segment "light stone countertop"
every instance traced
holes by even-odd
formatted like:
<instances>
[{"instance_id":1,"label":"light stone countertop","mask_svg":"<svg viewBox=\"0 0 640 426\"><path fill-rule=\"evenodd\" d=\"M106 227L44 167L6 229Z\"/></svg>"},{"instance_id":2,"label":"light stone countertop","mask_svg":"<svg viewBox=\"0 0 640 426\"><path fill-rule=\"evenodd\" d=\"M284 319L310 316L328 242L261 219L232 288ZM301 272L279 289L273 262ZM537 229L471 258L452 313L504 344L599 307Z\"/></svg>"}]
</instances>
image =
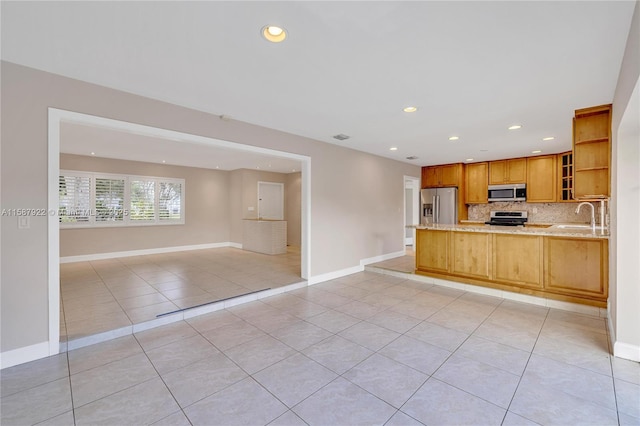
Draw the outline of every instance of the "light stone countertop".
<instances>
[{"instance_id":1,"label":"light stone countertop","mask_svg":"<svg viewBox=\"0 0 640 426\"><path fill-rule=\"evenodd\" d=\"M548 227L540 226L535 225L549 225L547 224L530 224L534 226L495 226L483 224L479 222L469 222L455 225L449 224L407 225L407 228L419 229L445 230L463 232L478 232L527 235L556 236L605 239L609 239L609 229L600 230L597 227L595 233L590 227L586 228L562 228L562 226L574 226L583 224L554 224Z\"/></svg>"}]
</instances>

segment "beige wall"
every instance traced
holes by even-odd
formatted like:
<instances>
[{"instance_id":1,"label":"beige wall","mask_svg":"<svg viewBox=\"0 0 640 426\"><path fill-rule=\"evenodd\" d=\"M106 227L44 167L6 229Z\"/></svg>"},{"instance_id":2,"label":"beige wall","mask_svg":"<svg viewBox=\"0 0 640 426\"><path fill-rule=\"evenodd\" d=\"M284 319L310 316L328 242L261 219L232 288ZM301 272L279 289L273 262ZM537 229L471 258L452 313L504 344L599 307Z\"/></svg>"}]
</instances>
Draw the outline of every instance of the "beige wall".
<instances>
[{"instance_id":1,"label":"beige wall","mask_svg":"<svg viewBox=\"0 0 640 426\"><path fill-rule=\"evenodd\" d=\"M637 0L613 102L612 131L612 198L611 203L612 235L610 241L610 278L609 313L614 340L614 355L640 361L640 266L637 261L640 257L640 160L639 138L640 121L638 104L640 103L640 3Z\"/></svg>"},{"instance_id":2,"label":"beige wall","mask_svg":"<svg viewBox=\"0 0 640 426\"><path fill-rule=\"evenodd\" d=\"M242 201L242 219L254 219L258 218L258 194L257 190L258 182L282 183L284 185L286 182L286 174L246 169L243 169L243 188L242 192L243 196ZM284 203L287 203L285 190L285 196ZM254 210L248 210L251 206Z\"/></svg>"},{"instance_id":3,"label":"beige wall","mask_svg":"<svg viewBox=\"0 0 640 426\"><path fill-rule=\"evenodd\" d=\"M2 208L47 208L48 107L52 107L182 132L304 155L311 158L310 275L314 276L360 265L359 260L403 250L403 175L420 176L419 167L234 120L224 121L213 115L8 63L2 61L1 80L2 125L1 178ZM29 229L17 229L17 217L2 217L1 327L2 337L0 348L3 352L46 342L48 338L48 257L47 217L33 217Z\"/></svg>"},{"instance_id":4,"label":"beige wall","mask_svg":"<svg viewBox=\"0 0 640 426\"><path fill-rule=\"evenodd\" d=\"M60 256L70 256L167 247L229 242L229 172L197 168L65 154L60 154L60 169L161 177L181 178L185 180L185 225L146 226L79 229L60 229Z\"/></svg>"},{"instance_id":5,"label":"beige wall","mask_svg":"<svg viewBox=\"0 0 640 426\"><path fill-rule=\"evenodd\" d=\"M243 206L242 201L243 197L242 193L243 187L243 169L239 169L230 172L230 191L229 193L230 197L229 201L230 219L230 242L238 244L242 244L242 237L243 229L242 222Z\"/></svg>"},{"instance_id":6,"label":"beige wall","mask_svg":"<svg viewBox=\"0 0 640 426\"><path fill-rule=\"evenodd\" d=\"M301 173L297 172L298 173L290 173L286 175L285 192L286 201L285 212L285 217L288 222L287 227L287 243L292 246L301 246L301 186L302 180Z\"/></svg>"},{"instance_id":7,"label":"beige wall","mask_svg":"<svg viewBox=\"0 0 640 426\"><path fill-rule=\"evenodd\" d=\"M297 181L288 177L292 175L300 175L300 173L287 174L246 169L240 169L230 172L230 183L233 188L230 192L230 241L242 245L243 219L254 219L258 217L257 192L258 182L284 183L284 218L287 222L288 236L287 244L300 246L301 232L300 226L301 216L301 192L300 177ZM253 211L248 209L253 206Z\"/></svg>"}]
</instances>

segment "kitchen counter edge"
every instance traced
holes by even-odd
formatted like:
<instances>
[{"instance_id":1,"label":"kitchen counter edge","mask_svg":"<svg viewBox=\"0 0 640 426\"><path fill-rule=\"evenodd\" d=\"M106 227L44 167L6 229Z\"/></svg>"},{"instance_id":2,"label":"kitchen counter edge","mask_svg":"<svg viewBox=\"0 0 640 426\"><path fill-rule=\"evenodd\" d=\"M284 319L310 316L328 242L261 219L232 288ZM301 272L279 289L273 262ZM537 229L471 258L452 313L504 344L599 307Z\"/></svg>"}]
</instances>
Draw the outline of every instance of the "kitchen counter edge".
<instances>
[{"instance_id":1,"label":"kitchen counter edge","mask_svg":"<svg viewBox=\"0 0 640 426\"><path fill-rule=\"evenodd\" d=\"M570 237L600 239L609 239L609 234L608 230L603 231L597 230L595 232L590 229L571 229L571 230L553 227L548 228L496 226L480 224L472 224L468 223L459 225L447 224L413 225L406 227L418 229L441 230L461 232L477 232L506 234L547 236Z\"/></svg>"}]
</instances>

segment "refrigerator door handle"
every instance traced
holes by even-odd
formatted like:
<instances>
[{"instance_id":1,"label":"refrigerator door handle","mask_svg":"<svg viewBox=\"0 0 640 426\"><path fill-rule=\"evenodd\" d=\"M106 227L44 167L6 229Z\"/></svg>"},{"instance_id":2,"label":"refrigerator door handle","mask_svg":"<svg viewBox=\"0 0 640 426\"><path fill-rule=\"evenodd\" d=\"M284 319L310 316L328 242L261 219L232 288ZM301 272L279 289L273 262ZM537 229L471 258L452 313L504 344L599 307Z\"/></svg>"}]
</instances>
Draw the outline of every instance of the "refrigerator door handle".
<instances>
[{"instance_id":1,"label":"refrigerator door handle","mask_svg":"<svg viewBox=\"0 0 640 426\"><path fill-rule=\"evenodd\" d=\"M436 197L434 194L432 197L432 221L434 224L437 223L437 212Z\"/></svg>"},{"instance_id":2,"label":"refrigerator door handle","mask_svg":"<svg viewBox=\"0 0 640 426\"><path fill-rule=\"evenodd\" d=\"M434 209L436 213L435 212L436 216L437 214L436 223L440 223L440 196L438 195L435 196L436 202L435 207Z\"/></svg>"}]
</instances>

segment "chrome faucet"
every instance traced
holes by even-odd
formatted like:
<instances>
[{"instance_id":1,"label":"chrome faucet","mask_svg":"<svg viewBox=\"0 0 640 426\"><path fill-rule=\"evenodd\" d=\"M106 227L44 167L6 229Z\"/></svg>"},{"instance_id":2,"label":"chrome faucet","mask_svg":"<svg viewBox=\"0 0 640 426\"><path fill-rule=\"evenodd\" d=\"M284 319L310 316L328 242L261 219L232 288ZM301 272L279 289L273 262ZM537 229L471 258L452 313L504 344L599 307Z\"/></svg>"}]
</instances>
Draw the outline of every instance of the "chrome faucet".
<instances>
[{"instance_id":1,"label":"chrome faucet","mask_svg":"<svg viewBox=\"0 0 640 426\"><path fill-rule=\"evenodd\" d=\"M580 210L583 205L587 205L591 207L591 217L590 221L591 227L593 232L595 232L595 209L594 205L589 202L581 202L577 207L575 211L576 215L577 214L581 211Z\"/></svg>"}]
</instances>

